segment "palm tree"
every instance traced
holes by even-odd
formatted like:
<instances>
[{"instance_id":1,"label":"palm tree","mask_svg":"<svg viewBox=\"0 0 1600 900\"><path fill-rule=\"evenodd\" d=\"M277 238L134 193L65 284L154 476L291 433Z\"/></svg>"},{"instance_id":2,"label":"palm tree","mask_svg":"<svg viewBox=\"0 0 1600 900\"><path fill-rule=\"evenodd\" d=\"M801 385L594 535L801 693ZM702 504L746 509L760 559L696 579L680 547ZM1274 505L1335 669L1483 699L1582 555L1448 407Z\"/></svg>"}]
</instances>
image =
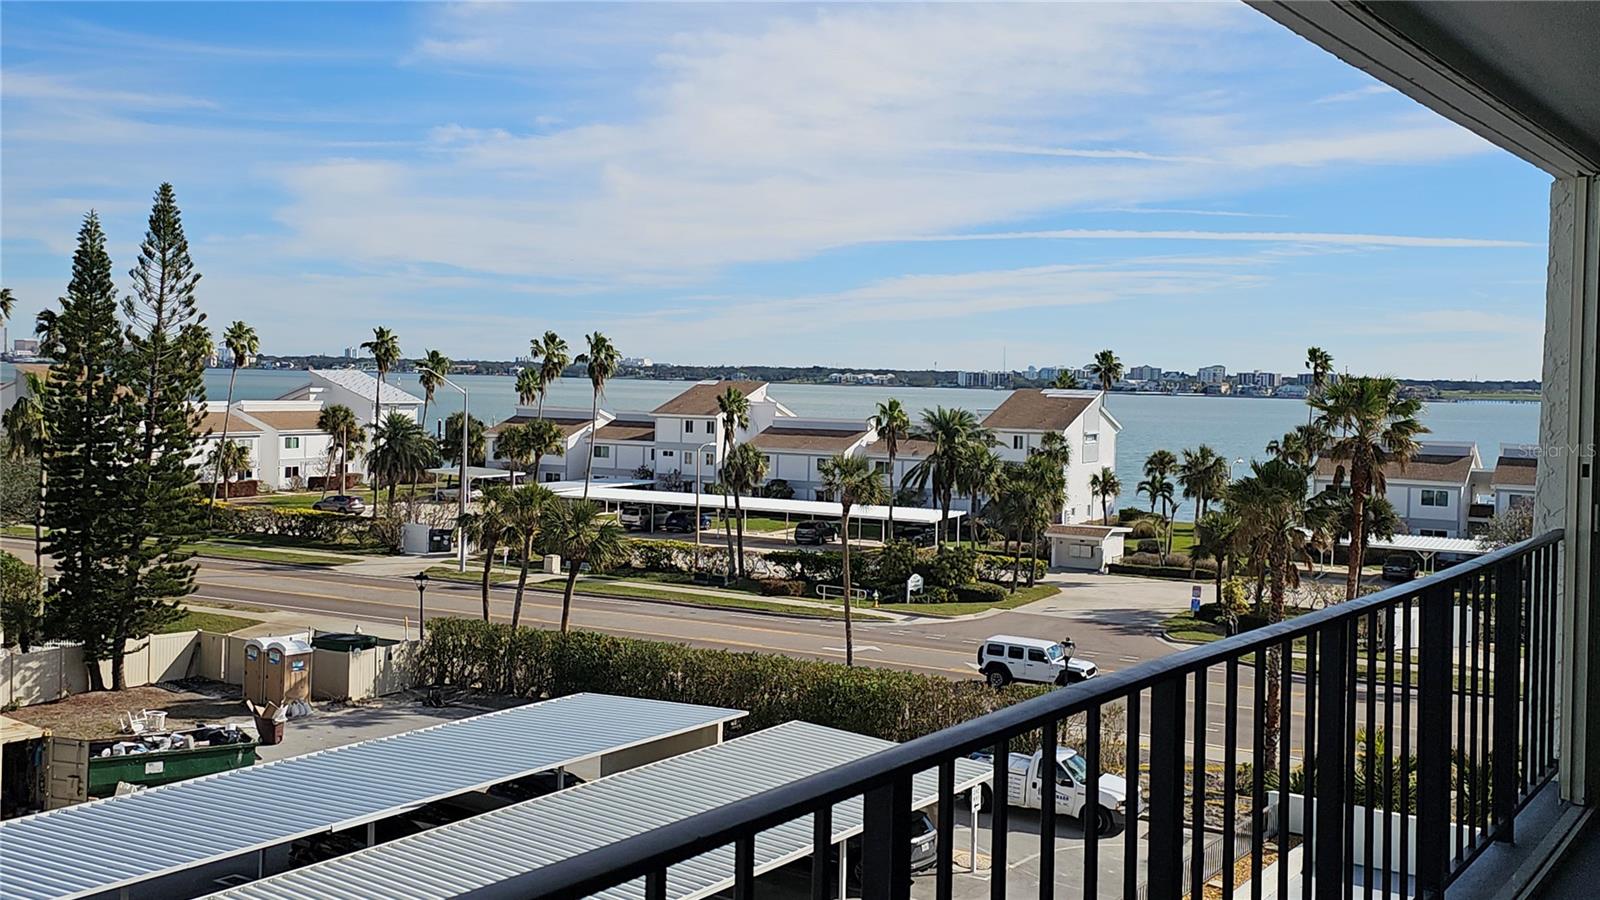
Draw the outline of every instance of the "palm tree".
<instances>
[{"instance_id":1,"label":"palm tree","mask_svg":"<svg viewBox=\"0 0 1600 900\"><path fill-rule=\"evenodd\" d=\"M1173 483L1164 472L1156 471L1138 483L1136 490L1138 494L1150 497L1152 514L1156 511L1157 501L1161 504L1161 515L1167 534L1167 539L1163 545L1162 564L1165 564L1167 553L1170 548L1171 534L1171 522L1168 516L1168 511L1174 504L1175 489Z\"/></svg>"},{"instance_id":2,"label":"palm tree","mask_svg":"<svg viewBox=\"0 0 1600 900\"><path fill-rule=\"evenodd\" d=\"M1087 369L1097 380L1101 388L1103 400L1105 395L1117 381L1121 380L1125 371L1122 363L1110 349L1099 351Z\"/></svg>"},{"instance_id":3,"label":"palm tree","mask_svg":"<svg viewBox=\"0 0 1600 900\"><path fill-rule=\"evenodd\" d=\"M1177 470L1177 479L1183 490L1183 497L1195 500L1195 519L1196 523L1206 513L1209 502L1222 494L1229 480L1230 470L1225 457L1219 456L1211 446L1203 444L1194 450L1182 450L1182 461Z\"/></svg>"},{"instance_id":4,"label":"palm tree","mask_svg":"<svg viewBox=\"0 0 1600 900\"><path fill-rule=\"evenodd\" d=\"M43 497L46 487L46 471L43 458L50 442L52 428L44 406L44 393L47 388L46 379L36 372L27 372L21 378L23 389L18 392L18 400L0 417L8 442L8 452L12 460L31 458L39 461L34 516L36 577L42 585L42 525ZM4 312L9 317L9 309Z\"/></svg>"},{"instance_id":5,"label":"palm tree","mask_svg":"<svg viewBox=\"0 0 1600 900\"><path fill-rule=\"evenodd\" d=\"M534 368L524 368L516 375L515 384L519 405L526 407L538 402L542 403L542 390L539 371Z\"/></svg>"},{"instance_id":6,"label":"palm tree","mask_svg":"<svg viewBox=\"0 0 1600 900\"><path fill-rule=\"evenodd\" d=\"M508 488L501 485L492 485L485 489L483 499L478 506L478 510L462 518L462 539L469 542L484 554L481 581L482 618L486 623L490 617L489 596L495 549L507 534L507 524L502 512L503 497Z\"/></svg>"},{"instance_id":7,"label":"palm tree","mask_svg":"<svg viewBox=\"0 0 1600 900\"><path fill-rule=\"evenodd\" d=\"M723 432L722 467L719 473L723 511L723 525L728 551L728 573L731 578L739 567L735 559L734 541L728 514L729 494L731 489L726 469L727 463L731 455L738 430L749 428L749 402L743 393L730 385L716 400L720 422Z\"/></svg>"},{"instance_id":8,"label":"palm tree","mask_svg":"<svg viewBox=\"0 0 1600 900\"><path fill-rule=\"evenodd\" d=\"M737 554L739 578L745 577L746 571L744 556L744 523L740 498L743 492L754 492L763 482L767 473L767 458L756 446L746 443L735 446L729 454L723 466L723 480L726 494L731 491L734 499L734 513L738 529Z\"/></svg>"},{"instance_id":9,"label":"palm tree","mask_svg":"<svg viewBox=\"0 0 1600 900\"><path fill-rule=\"evenodd\" d=\"M1385 465L1393 462L1402 470L1419 448L1418 437L1429 430L1416 419L1421 410L1421 401L1400 395L1400 384L1391 377L1344 377L1311 402L1318 415L1317 426L1331 438L1324 455L1336 463L1332 486L1339 487L1349 478L1351 543L1346 586L1346 599L1357 597L1363 560L1365 507L1371 495L1383 495L1386 489Z\"/></svg>"},{"instance_id":10,"label":"palm tree","mask_svg":"<svg viewBox=\"0 0 1600 900\"><path fill-rule=\"evenodd\" d=\"M962 463L957 475L955 488L969 496L972 502L969 528L973 541L979 540L977 529L984 498L993 496L1000 490L1004 463L999 454L994 448L995 440L987 429L977 428L963 447Z\"/></svg>"},{"instance_id":11,"label":"palm tree","mask_svg":"<svg viewBox=\"0 0 1600 900\"><path fill-rule=\"evenodd\" d=\"M230 440L222 440L217 443L212 455L212 470L213 484L230 482L234 474L248 468L250 456L249 449L240 443Z\"/></svg>"},{"instance_id":12,"label":"palm tree","mask_svg":"<svg viewBox=\"0 0 1600 900\"><path fill-rule=\"evenodd\" d=\"M544 455L564 453L565 439L559 426L549 420L536 419L525 423L508 427L500 435L495 446L495 457L512 461L514 470L526 474L531 472L534 482L538 481L539 469Z\"/></svg>"},{"instance_id":13,"label":"palm tree","mask_svg":"<svg viewBox=\"0 0 1600 900\"><path fill-rule=\"evenodd\" d=\"M538 484L525 484L501 491L496 498L496 522L491 523L503 527L501 536L517 542L521 562L511 618L512 629L518 626L522 609L528 573L535 550L545 536L544 528L548 520L547 510L558 502L550 490ZM574 574L579 566L577 561L569 560ZM567 630L563 614L563 631Z\"/></svg>"},{"instance_id":14,"label":"palm tree","mask_svg":"<svg viewBox=\"0 0 1600 900\"><path fill-rule=\"evenodd\" d=\"M1052 381L1051 386L1056 389L1069 390L1081 389L1081 384L1077 377L1073 372L1066 370L1059 370Z\"/></svg>"},{"instance_id":15,"label":"palm tree","mask_svg":"<svg viewBox=\"0 0 1600 900\"><path fill-rule=\"evenodd\" d=\"M427 430L429 418L428 413L438 387L443 384L443 379L453 365L452 361L440 351L429 349L424 358L417 361L416 367L418 372L419 384L424 393L424 404L421 424Z\"/></svg>"},{"instance_id":16,"label":"palm tree","mask_svg":"<svg viewBox=\"0 0 1600 900\"><path fill-rule=\"evenodd\" d=\"M1122 485L1114 470L1110 467L1103 466L1098 473L1091 475L1089 484L1091 491L1099 500L1103 512L1102 523L1110 526L1109 507L1109 497L1121 495Z\"/></svg>"},{"instance_id":17,"label":"palm tree","mask_svg":"<svg viewBox=\"0 0 1600 900\"><path fill-rule=\"evenodd\" d=\"M326 496L336 456L338 465L339 485L338 492L342 494L347 487L347 465L350 454L360 449L365 441L365 432L352 409L342 404L333 404L325 407L320 411L317 424L318 430L330 435L328 472L324 476L322 496Z\"/></svg>"},{"instance_id":18,"label":"palm tree","mask_svg":"<svg viewBox=\"0 0 1600 900\"><path fill-rule=\"evenodd\" d=\"M918 491L929 490L940 505L941 517L936 533L936 542L941 548L944 542L952 497L960 477L961 468L966 456L965 446L979 426L974 414L964 409L938 407L932 410L924 409L921 423L913 430L912 437L932 443L932 449L907 474L906 482Z\"/></svg>"},{"instance_id":19,"label":"palm tree","mask_svg":"<svg viewBox=\"0 0 1600 900\"><path fill-rule=\"evenodd\" d=\"M1226 577L1226 569L1235 552L1236 539L1240 524L1236 516L1225 509L1216 509L1201 515L1195 526L1195 540L1190 550L1192 575L1194 563L1208 558L1216 562L1215 585L1216 600L1220 602L1223 596L1222 585Z\"/></svg>"},{"instance_id":20,"label":"palm tree","mask_svg":"<svg viewBox=\"0 0 1600 900\"><path fill-rule=\"evenodd\" d=\"M598 429L598 399L603 393L605 384L617 369L620 363L620 356L614 345L599 331L587 335L587 352L579 356L577 361L585 364L592 387L592 403L590 435L590 451L585 474L584 499L587 499L592 476L594 454L593 447L594 434ZM542 398L540 413L542 418Z\"/></svg>"},{"instance_id":21,"label":"palm tree","mask_svg":"<svg viewBox=\"0 0 1600 900\"><path fill-rule=\"evenodd\" d=\"M249 365L249 358L259 351L259 339L254 329L242 321L234 321L225 330L223 336L223 345L230 353L230 380L225 408L223 428L219 441L227 443L231 419L232 400L238 370L243 365ZM210 517L210 508L215 507L218 485L214 479L210 502L208 506L208 528Z\"/></svg>"},{"instance_id":22,"label":"palm tree","mask_svg":"<svg viewBox=\"0 0 1600 900\"><path fill-rule=\"evenodd\" d=\"M876 412L867 423L877 432L878 438L884 442L888 457L888 517L883 537L885 542L893 540L894 526L895 464L900 442L909 438L911 425L908 415L897 399L891 398L878 404Z\"/></svg>"},{"instance_id":23,"label":"palm tree","mask_svg":"<svg viewBox=\"0 0 1600 900\"><path fill-rule=\"evenodd\" d=\"M382 389L386 381L386 375L401 358L401 352L396 335L389 328L381 326L374 328L372 340L364 342L360 345L361 349L371 354L378 372L378 385L374 391L373 422L375 431L374 440L376 445L376 430L382 420L381 407ZM373 489L373 505L375 509L378 504L378 486L374 478Z\"/></svg>"},{"instance_id":24,"label":"palm tree","mask_svg":"<svg viewBox=\"0 0 1600 900\"><path fill-rule=\"evenodd\" d=\"M366 457L369 473L373 476L375 497L377 492L377 482L380 477L387 483L389 503L394 502L397 485L406 480L414 481L439 458L437 445L420 425L404 413L392 412L374 429L372 446Z\"/></svg>"},{"instance_id":25,"label":"palm tree","mask_svg":"<svg viewBox=\"0 0 1600 900\"><path fill-rule=\"evenodd\" d=\"M1314 424L1297 426L1281 438L1269 442L1266 447L1267 454L1310 470L1325 447L1327 436Z\"/></svg>"},{"instance_id":26,"label":"palm tree","mask_svg":"<svg viewBox=\"0 0 1600 900\"><path fill-rule=\"evenodd\" d=\"M1319 347L1314 346L1307 349L1306 365L1310 371L1312 381L1307 399L1314 399L1322 396L1333 368L1333 359L1331 354ZM1316 408L1308 403L1308 426L1312 423Z\"/></svg>"},{"instance_id":27,"label":"palm tree","mask_svg":"<svg viewBox=\"0 0 1600 900\"><path fill-rule=\"evenodd\" d=\"M1070 446L1061 434L1052 432L1044 435L1039 451L1030 457L1023 466L1028 470L1027 483L1031 512L1028 518L1029 532L1029 567L1028 582L1030 587L1034 585L1038 545L1038 533L1057 518L1067 498L1066 469L1070 462Z\"/></svg>"},{"instance_id":28,"label":"palm tree","mask_svg":"<svg viewBox=\"0 0 1600 900\"><path fill-rule=\"evenodd\" d=\"M853 665L853 645L850 515L854 505L882 503L885 488L866 457L836 455L821 462L819 466L822 482L829 493L841 506L842 571L846 660L847 666Z\"/></svg>"},{"instance_id":29,"label":"palm tree","mask_svg":"<svg viewBox=\"0 0 1600 900\"><path fill-rule=\"evenodd\" d=\"M15 299L11 288L0 288L0 323L9 322L14 312Z\"/></svg>"},{"instance_id":30,"label":"palm tree","mask_svg":"<svg viewBox=\"0 0 1600 900\"><path fill-rule=\"evenodd\" d=\"M541 339L531 343L532 354L540 360L537 377L538 415L542 418L543 401L551 385L557 381L570 363L567 344L553 331L547 330Z\"/></svg>"},{"instance_id":31,"label":"palm tree","mask_svg":"<svg viewBox=\"0 0 1600 900\"><path fill-rule=\"evenodd\" d=\"M1164 481L1171 475L1177 466L1177 458L1172 452L1164 449L1159 449L1150 453L1144 464L1144 473L1150 481ZM1151 513L1155 512L1156 496L1151 496ZM1146 493L1141 486L1138 493Z\"/></svg>"},{"instance_id":32,"label":"palm tree","mask_svg":"<svg viewBox=\"0 0 1600 900\"><path fill-rule=\"evenodd\" d=\"M544 529L544 542L547 552L560 554L569 566L564 593L560 628L563 633L569 631L571 603L579 569L586 563L592 572L601 572L625 559L627 551L623 529L596 504L586 500L566 502L555 502L547 505Z\"/></svg>"}]
</instances>

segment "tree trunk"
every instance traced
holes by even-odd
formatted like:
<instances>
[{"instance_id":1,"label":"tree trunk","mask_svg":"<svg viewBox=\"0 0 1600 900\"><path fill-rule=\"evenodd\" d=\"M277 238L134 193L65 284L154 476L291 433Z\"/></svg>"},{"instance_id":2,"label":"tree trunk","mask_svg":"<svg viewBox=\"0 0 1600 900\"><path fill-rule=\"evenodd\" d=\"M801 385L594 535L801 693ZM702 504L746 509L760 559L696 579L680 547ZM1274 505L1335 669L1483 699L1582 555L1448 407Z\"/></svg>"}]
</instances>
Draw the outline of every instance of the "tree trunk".
<instances>
[{"instance_id":1,"label":"tree trunk","mask_svg":"<svg viewBox=\"0 0 1600 900\"><path fill-rule=\"evenodd\" d=\"M485 556L481 581L482 619L487 623L490 619L490 605L489 600L494 552L496 548L497 541L492 539L486 541Z\"/></svg>"},{"instance_id":2,"label":"tree trunk","mask_svg":"<svg viewBox=\"0 0 1600 900\"><path fill-rule=\"evenodd\" d=\"M598 428L598 388L592 392L591 421L591 427L589 435L589 448L586 468L583 498L587 500L591 481L595 449L595 439ZM462 451L465 455L465 447Z\"/></svg>"},{"instance_id":3,"label":"tree trunk","mask_svg":"<svg viewBox=\"0 0 1600 900\"><path fill-rule=\"evenodd\" d=\"M1012 594L1018 589L1020 576L1021 541L1020 528L1013 528L1013 533L1007 536L1008 549L1014 543L1011 588Z\"/></svg>"},{"instance_id":4,"label":"tree trunk","mask_svg":"<svg viewBox=\"0 0 1600 900\"><path fill-rule=\"evenodd\" d=\"M744 523L740 494L736 491L733 496L737 529L737 573L739 578L744 578L746 574L744 543Z\"/></svg>"},{"instance_id":5,"label":"tree trunk","mask_svg":"<svg viewBox=\"0 0 1600 900\"><path fill-rule=\"evenodd\" d=\"M112 673L112 681L111 690L120 692L126 688L125 655L124 649L125 641L120 638L113 638L113 646L111 659Z\"/></svg>"},{"instance_id":6,"label":"tree trunk","mask_svg":"<svg viewBox=\"0 0 1600 900\"><path fill-rule=\"evenodd\" d=\"M894 528L894 513L896 497L895 478L895 455L892 451L889 455L888 484L888 508L887 521L882 538L885 545L893 540Z\"/></svg>"},{"instance_id":7,"label":"tree trunk","mask_svg":"<svg viewBox=\"0 0 1600 900\"><path fill-rule=\"evenodd\" d=\"M381 421L381 391L384 384L385 372L380 369L378 378L379 388L375 389L373 430L375 443L377 429ZM372 502L374 519L378 515L379 495L379 490L376 478L372 478ZM465 459L466 449L463 445L462 452ZM460 489L465 490L467 485L461 485Z\"/></svg>"},{"instance_id":8,"label":"tree trunk","mask_svg":"<svg viewBox=\"0 0 1600 900\"><path fill-rule=\"evenodd\" d=\"M98 692L106 690L106 688L99 663L100 659L90 659L85 657L84 661L87 671L90 691Z\"/></svg>"},{"instance_id":9,"label":"tree trunk","mask_svg":"<svg viewBox=\"0 0 1600 900\"><path fill-rule=\"evenodd\" d=\"M727 574L730 579L735 576L736 568L735 551L733 535L733 524L729 517L729 491L730 487L725 471L726 460L724 465L718 469L718 479L720 484L723 516L723 528L728 555Z\"/></svg>"},{"instance_id":10,"label":"tree trunk","mask_svg":"<svg viewBox=\"0 0 1600 900\"><path fill-rule=\"evenodd\" d=\"M946 538L949 521L949 516L951 501L949 490L943 490L940 498L941 506L941 520L937 534L939 538L938 543L941 549Z\"/></svg>"},{"instance_id":11,"label":"tree trunk","mask_svg":"<svg viewBox=\"0 0 1600 900\"><path fill-rule=\"evenodd\" d=\"M518 581L511 618L511 626L514 630L518 626L523 603L531 553L531 541L523 541L522 556ZM485 609L487 609L487 587L485 587ZM485 573L485 586L488 581L487 567ZM487 564L492 565L492 556Z\"/></svg>"},{"instance_id":12,"label":"tree trunk","mask_svg":"<svg viewBox=\"0 0 1600 900\"><path fill-rule=\"evenodd\" d=\"M571 604L577 578L580 560L568 560L569 569L564 592L560 628L561 633L568 633L570 625Z\"/></svg>"},{"instance_id":13,"label":"tree trunk","mask_svg":"<svg viewBox=\"0 0 1600 900\"><path fill-rule=\"evenodd\" d=\"M41 455L38 479L38 492L34 516L36 581L40 588L42 601L44 580L42 573L42 521L44 494L46 487L46 471Z\"/></svg>"},{"instance_id":14,"label":"tree trunk","mask_svg":"<svg viewBox=\"0 0 1600 900\"><path fill-rule=\"evenodd\" d=\"M1350 542L1346 589L1346 601L1353 599L1358 595L1362 567L1364 560L1364 514L1366 502L1366 486L1364 482L1358 485L1355 478L1352 478L1350 536Z\"/></svg>"},{"instance_id":15,"label":"tree trunk","mask_svg":"<svg viewBox=\"0 0 1600 900\"><path fill-rule=\"evenodd\" d=\"M1030 525L1029 534L1029 568L1027 580L1030 588L1035 585L1036 578L1035 574L1037 565L1037 524Z\"/></svg>"},{"instance_id":16,"label":"tree trunk","mask_svg":"<svg viewBox=\"0 0 1600 900\"><path fill-rule=\"evenodd\" d=\"M534 454L532 462L532 475L534 483L539 483L540 479L540 470L543 453L539 452Z\"/></svg>"},{"instance_id":17,"label":"tree trunk","mask_svg":"<svg viewBox=\"0 0 1600 900\"><path fill-rule=\"evenodd\" d=\"M843 543L842 568L845 638L846 666L853 666L853 634L851 580L851 563L848 507L845 507L841 520L842 524L842 539Z\"/></svg>"},{"instance_id":18,"label":"tree trunk","mask_svg":"<svg viewBox=\"0 0 1600 900\"><path fill-rule=\"evenodd\" d=\"M218 444L219 456L213 461L212 470L213 486L207 512L207 532L211 526L211 518L217 498L218 485L221 480L217 464L220 460L220 449L227 441L227 437L231 421L231 404L239 361L235 360L230 373L230 379L225 411L223 432Z\"/></svg>"}]
</instances>

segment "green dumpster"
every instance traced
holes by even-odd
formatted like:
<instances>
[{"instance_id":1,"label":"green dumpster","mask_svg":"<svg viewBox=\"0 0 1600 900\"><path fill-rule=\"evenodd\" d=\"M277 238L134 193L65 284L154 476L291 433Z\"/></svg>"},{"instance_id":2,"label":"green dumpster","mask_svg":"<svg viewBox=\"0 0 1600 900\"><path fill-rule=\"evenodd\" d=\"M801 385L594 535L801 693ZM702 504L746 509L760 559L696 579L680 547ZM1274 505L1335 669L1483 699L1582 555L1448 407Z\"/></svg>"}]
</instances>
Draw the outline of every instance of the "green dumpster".
<instances>
[{"instance_id":1,"label":"green dumpster","mask_svg":"<svg viewBox=\"0 0 1600 900\"><path fill-rule=\"evenodd\" d=\"M256 762L256 741L244 743L196 747L192 749L148 752L114 756L91 755L89 761L88 794L92 797L105 797L113 795L119 782L149 786L160 785L249 766Z\"/></svg>"}]
</instances>

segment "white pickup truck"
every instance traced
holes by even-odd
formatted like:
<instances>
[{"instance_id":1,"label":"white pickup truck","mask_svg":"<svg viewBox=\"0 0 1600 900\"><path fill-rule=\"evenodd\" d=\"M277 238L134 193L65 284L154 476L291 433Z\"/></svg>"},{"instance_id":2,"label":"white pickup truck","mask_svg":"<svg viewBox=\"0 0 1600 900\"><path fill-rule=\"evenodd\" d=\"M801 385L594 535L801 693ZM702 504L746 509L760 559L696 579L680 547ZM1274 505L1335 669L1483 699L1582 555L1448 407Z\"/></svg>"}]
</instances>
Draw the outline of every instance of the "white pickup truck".
<instances>
[{"instance_id":1,"label":"white pickup truck","mask_svg":"<svg viewBox=\"0 0 1600 900\"><path fill-rule=\"evenodd\" d=\"M1088 804L1086 797L1087 769L1083 757L1069 748L1059 746L1053 774L1056 813L1083 820ZM1097 818L1096 832L1100 837L1114 833L1131 817L1136 817L1138 808L1137 798L1129 802L1127 781L1121 776L1101 772L1098 781L1098 802L1094 805ZM1042 750L1031 754L1009 753L1009 806L1036 809L1041 807L1041 777ZM982 787L982 809L988 810L992 802L992 788L987 784ZM978 753L971 758L992 763L992 754Z\"/></svg>"}]
</instances>

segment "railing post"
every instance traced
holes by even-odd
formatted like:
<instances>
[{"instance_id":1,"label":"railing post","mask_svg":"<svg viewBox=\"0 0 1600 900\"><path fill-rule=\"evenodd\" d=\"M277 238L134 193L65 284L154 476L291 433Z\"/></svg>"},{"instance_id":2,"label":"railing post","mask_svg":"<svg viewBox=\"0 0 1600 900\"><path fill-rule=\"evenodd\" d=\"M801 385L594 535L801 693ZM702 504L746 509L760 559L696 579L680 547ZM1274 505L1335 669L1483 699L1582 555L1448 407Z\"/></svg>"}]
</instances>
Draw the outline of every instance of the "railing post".
<instances>
[{"instance_id":1,"label":"railing post","mask_svg":"<svg viewBox=\"0 0 1600 900\"><path fill-rule=\"evenodd\" d=\"M1149 822L1149 846L1147 900L1177 900L1183 895L1184 753L1185 677L1180 673L1171 673L1151 688L1151 728Z\"/></svg>"},{"instance_id":2,"label":"railing post","mask_svg":"<svg viewBox=\"0 0 1600 900\"><path fill-rule=\"evenodd\" d=\"M1442 897L1448 874L1451 839L1451 765L1450 741L1454 623L1454 586L1445 584L1428 589L1421 601L1420 665L1418 707L1423 712L1418 721L1418 747L1417 888L1422 899Z\"/></svg>"},{"instance_id":3,"label":"railing post","mask_svg":"<svg viewBox=\"0 0 1600 900\"><path fill-rule=\"evenodd\" d=\"M1515 841L1515 821L1519 790L1519 728L1521 717L1519 705L1521 649L1521 615L1523 588L1523 556L1501 561L1495 572L1494 632L1493 739L1491 749L1494 839L1509 842Z\"/></svg>"},{"instance_id":4,"label":"railing post","mask_svg":"<svg viewBox=\"0 0 1600 900\"><path fill-rule=\"evenodd\" d=\"M864 900L909 900L911 882L910 859L911 850L910 817L912 802L912 782L910 774L895 775L888 784L870 791L864 797L861 889Z\"/></svg>"},{"instance_id":5,"label":"railing post","mask_svg":"<svg viewBox=\"0 0 1600 900\"><path fill-rule=\"evenodd\" d=\"M1350 874L1345 872L1344 821L1346 802L1344 772L1351 762L1345 758L1347 731L1354 724L1345 721L1346 704L1342 699L1350 688L1347 669L1347 623L1342 620L1324 625L1317 634L1316 713L1316 758L1306 760L1306 765L1317 770L1313 781L1315 793L1311 866L1306 870L1314 872L1315 897L1325 900L1349 897L1345 884ZM1286 827L1287 810L1283 810L1285 818L1279 827Z\"/></svg>"}]
</instances>

